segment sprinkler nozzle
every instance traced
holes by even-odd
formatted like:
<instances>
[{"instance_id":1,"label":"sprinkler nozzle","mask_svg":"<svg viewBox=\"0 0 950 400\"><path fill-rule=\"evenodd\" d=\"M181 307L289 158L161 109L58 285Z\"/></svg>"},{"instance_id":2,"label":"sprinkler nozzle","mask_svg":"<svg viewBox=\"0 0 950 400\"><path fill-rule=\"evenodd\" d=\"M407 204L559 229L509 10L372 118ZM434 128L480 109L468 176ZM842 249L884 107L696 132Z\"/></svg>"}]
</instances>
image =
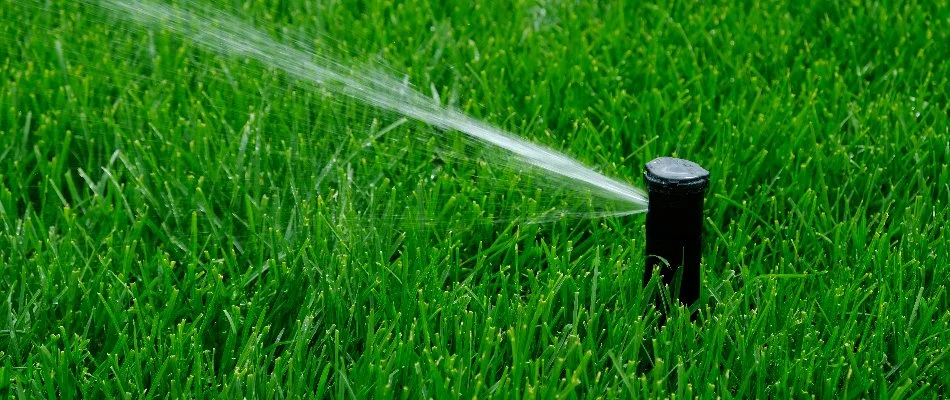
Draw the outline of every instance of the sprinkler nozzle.
<instances>
[{"instance_id":1,"label":"sprinkler nozzle","mask_svg":"<svg viewBox=\"0 0 950 400\"><path fill-rule=\"evenodd\" d=\"M700 269L704 196L709 184L709 172L692 161L667 157L659 157L647 163L645 174L649 198L649 205L646 220L646 261L644 275L644 284L649 281L655 268L659 267L662 283L670 287L672 295L688 307L700 298ZM658 298L658 309L662 310L661 303Z\"/></svg>"}]
</instances>

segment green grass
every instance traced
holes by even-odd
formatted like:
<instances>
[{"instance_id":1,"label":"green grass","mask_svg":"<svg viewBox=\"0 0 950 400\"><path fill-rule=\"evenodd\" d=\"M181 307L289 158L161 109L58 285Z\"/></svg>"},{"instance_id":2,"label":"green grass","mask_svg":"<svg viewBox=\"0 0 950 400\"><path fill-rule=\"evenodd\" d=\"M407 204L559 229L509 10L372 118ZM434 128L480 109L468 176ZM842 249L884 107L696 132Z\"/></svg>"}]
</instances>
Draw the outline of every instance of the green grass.
<instances>
[{"instance_id":1,"label":"green grass","mask_svg":"<svg viewBox=\"0 0 950 400\"><path fill-rule=\"evenodd\" d=\"M950 390L950 233L950 97L950 5L945 2L677 2L646 4L541 1L483 2L273 0L233 3L242 16L282 36L284 30L333 38L319 46L355 60L379 60L427 91L458 94L456 106L525 137L563 150L611 175L639 183L643 162L667 154L696 160L713 172L706 208L703 299L697 323L680 308L661 327L642 283L643 216L529 225L517 223L544 195L517 173L475 163L433 162L432 150L441 146L467 153L465 142L432 138L431 130L414 123L400 125L376 150L354 150L397 118L294 85L267 67L208 54L166 33L138 34L73 1L27 2L0 0L0 374L0 397L128 397L553 398L703 397L934 398ZM487 184L471 178L485 173L499 180ZM477 223L490 216L509 223ZM423 215L435 224L412 224Z\"/></svg>"}]
</instances>

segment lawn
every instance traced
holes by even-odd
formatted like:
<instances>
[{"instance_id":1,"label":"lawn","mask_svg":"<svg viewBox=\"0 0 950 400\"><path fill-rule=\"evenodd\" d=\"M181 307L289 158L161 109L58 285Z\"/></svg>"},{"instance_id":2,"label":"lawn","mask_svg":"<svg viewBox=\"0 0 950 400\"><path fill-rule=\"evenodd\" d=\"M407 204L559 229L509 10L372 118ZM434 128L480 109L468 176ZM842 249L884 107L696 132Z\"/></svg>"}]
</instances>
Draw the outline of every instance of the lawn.
<instances>
[{"instance_id":1,"label":"lawn","mask_svg":"<svg viewBox=\"0 0 950 400\"><path fill-rule=\"evenodd\" d=\"M406 79L427 96L536 142L565 152L609 175L642 187L643 164L658 155L692 159L713 172L704 210L703 291L694 322L685 308L673 309L662 323L652 304L656 286L643 287L644 215L593 218L587 194L570 193L540 172L510 168L500 151L295 80L274 66L206 50L166 29L142 28L80 0L0 0L0 397L39 398L183 397L374 398L803 398L934 398L950 390L950 107L950 3L939 1L852 2L634 1L219 0L213 5L283 41Z\"/></svg>"}]
</instances>

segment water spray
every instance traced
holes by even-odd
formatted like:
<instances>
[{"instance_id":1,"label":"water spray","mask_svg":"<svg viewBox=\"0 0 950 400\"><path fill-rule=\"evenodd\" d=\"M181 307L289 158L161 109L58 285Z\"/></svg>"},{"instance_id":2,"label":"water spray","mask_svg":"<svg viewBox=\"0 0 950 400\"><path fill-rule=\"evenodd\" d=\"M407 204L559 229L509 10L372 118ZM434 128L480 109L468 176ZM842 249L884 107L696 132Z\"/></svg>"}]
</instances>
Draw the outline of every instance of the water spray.
<instances>
[{"instance_id":1,"label":"water spray","mask_svg":"<svg viewBox=\"0 0 950 400\"><path fill-rule=\"evenodd\" d=\"M319 52L302 41L280 41L229 13L200 4L194 0L183 0L174 4L151 0L81 0L86 4L95 6L113 15L134 23L133 27L162 30L188 40L199 48L226 56L253 60L281 72L305 88L313 87L350 98L387 112L391 112L422 122L445 132L458 132L471 142L499 150L497 159L504 159L507 165L520 172L529 171L557 183L562 188L589 194L600 201L614 204L601 215L627 215L644 211L647 206L646 193L621 181L609 177L556 150L530 142L498 127L472 117L455 108L444 106L411 87L405 81L376 70L355 66Z\"/></svg>"},{"instance_id":2,"label":"water spray","mask_svg":"<svg viewBox=\"0 0 950 400\"><path fill-rule=\"evenodd\" d=\"M692 161L667 157L659 157L647 163L645 174L647 190L649 195L649 206L646 219L646 262L644 276L644 283L649 281L654 271L658 268L662 283L669 286L671 290L671 297L676 296L681 303L689 306L699 299L701 278L700 269L704 196L709 184L709 172ZM658 305L663 304L658 300Z\"/></svg>"}]
</instances>

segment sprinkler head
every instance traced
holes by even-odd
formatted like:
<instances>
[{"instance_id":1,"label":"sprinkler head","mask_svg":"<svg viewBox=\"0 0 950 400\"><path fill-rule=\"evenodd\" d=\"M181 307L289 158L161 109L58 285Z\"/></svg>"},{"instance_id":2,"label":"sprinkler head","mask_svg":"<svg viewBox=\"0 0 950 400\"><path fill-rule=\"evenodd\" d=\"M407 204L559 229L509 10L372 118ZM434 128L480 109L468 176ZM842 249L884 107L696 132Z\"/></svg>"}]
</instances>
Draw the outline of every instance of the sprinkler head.
<instances>
[{"instance_id":1,"label":"sprinkler head","mask_svg":"<svg viewBox=\"0 0 950 400\"><path fill-rule=\"evenodd\" d=\"M688 307L700 298L700 269L704 196L709 184L709 172L692 161L667 157L659 157L647 163L645 175L649 197L649 206L646 219L646 262L644 276L644 284L649 281L654 271L658 266L663 285L669 285L671 297L676 297ZM664 310L662 302L658 297L657 302L658 310Z\"/></svg>"}]
</instances>

